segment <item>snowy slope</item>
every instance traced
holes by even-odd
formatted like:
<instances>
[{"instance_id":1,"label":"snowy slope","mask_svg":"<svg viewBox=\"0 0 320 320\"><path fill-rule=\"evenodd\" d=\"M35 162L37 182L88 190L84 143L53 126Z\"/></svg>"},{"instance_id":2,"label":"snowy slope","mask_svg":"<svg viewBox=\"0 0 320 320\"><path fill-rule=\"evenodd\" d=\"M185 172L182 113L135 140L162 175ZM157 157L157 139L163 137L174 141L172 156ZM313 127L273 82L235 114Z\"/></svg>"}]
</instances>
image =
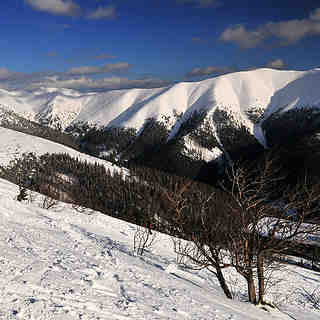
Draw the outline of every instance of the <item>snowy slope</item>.
<instances>
[{"instance_id":1,"label":"snowy slope","mask_svg":"<svg viewBox=\"0 0 320 320\"><path fill-rule=\"evenodd\" d=\"M142 258L133 252L133 238L137 226L89 210L84 213L77 212L69 205L61 203L52 210L41 209L36 202L30 203L20 203L15 200L18 190L17 186L0 179L0 319L74 320L78 319L89 320L151 319L156 320L224 320L231 319L238 320L303 319L312 320L319 319L319 313L303 295L303 288L312 292L318 285L319 273L292 266L288 266L277 274L277 279L286 278L270 291L269 295L278 305L280 309L267 312L246 303L242 297L246 286L228 270L226 276L238 298L232 301L225 299L213 274L204 270L194 271L180 267L176 264L171 239L166 235L158 234L155 243Z\"/></svg>"},{"instance_id":2,"label":"snowy slope","mask_svg":"<svg viewBox=\"0 0 320 320\"><path fill-rule=\"evenodd\" d=\"M120 171L127 172L127 169L122 169L114 165L107 161L90 156L79 152L75 150L57 143L49 141L45 139L38 137L33 136L12 130L0 127L0 165L6 165L12 160L20 157L24 153L29 153L31 152L37 155L41 155L47 153L66 153L72 157L78 159L82 161L86 161L90 163L98 163L104 166L112 172L115 170Z\"/></svg>"},{"instance_id":3,"label":"snowy slope","mask_svg":"<svg viewBox=\"0 0 320 320\"><path fill-rule=\"evenodd\" d=\"M278 109L284 107L290 108L309 105L316 106L320 105L320 92L317 88L320 81L320 68L308 71L284 71L268 69L258 69L250 71L237 72L198 82L182 82L166 88L116 90L103 93L96 93L82 94L73 90L48 88L39 89L33 92L13 91L0 90L0 104L34 120L53 122L57 120L63 129L73 122L81 121L99 124L103 126L111 125L141 128L146 118L151 117L159 118L163 115L173 116L174 110L178 113L184 113L186 118L195 110L208 110L210 117L217 106L225 109L234 114L237 120L247 126L253 133L255 125L247 119L246 112L249 108L260 107L265 110L266 116ZM260 140L264 137L257 136Z\"/></svg>"},{"instance_id":4,"label":"snowy slope","mask_svg":"<svg viewBox=\"0 0 320 320\"><path fill-rule=\"evenodd\" d=\"M304 295L303 288L311 292L318 287L318 273L289 265L277 273L275 279L285 279L269 289L267 297L276 303L280 310L264 311L245 302L245 283L230 270L226 270L225 274L237 299L230 301L225 298L213 274L207 271L193 271L177 265L171 239L165 235L158 234L154 244L143 257L138 257L133 250L133 242L136 226L101 214L88 209L80 212L74 209L71 205L60 203L50 210L40 208L43 201L42 195L34 195L31 202L22 203L15 200L20 188L0 178L0 319L72 320L76 319L93 320L143 319L164 320L202 320L293 319L305 319L314 320L319 318L319 313ZM38 154L64 152L80 159L92 162L98 161L112 170L121 170L107 162L80 153L64 146L42 139L0 127L0 163L4 164L24 152L34 152Z\"/></svg>"}]
</instances>

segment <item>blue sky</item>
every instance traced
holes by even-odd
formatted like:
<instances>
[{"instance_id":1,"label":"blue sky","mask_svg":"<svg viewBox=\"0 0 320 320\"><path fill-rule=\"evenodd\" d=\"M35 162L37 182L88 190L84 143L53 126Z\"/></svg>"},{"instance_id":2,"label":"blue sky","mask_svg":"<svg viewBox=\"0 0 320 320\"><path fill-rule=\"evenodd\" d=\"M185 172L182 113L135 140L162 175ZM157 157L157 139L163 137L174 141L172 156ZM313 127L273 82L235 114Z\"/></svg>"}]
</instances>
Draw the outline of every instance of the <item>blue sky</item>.
<instances>
[{"instance_id":1,"label":"blue sky","mask_svg":"<svg viewBox=\"0 0 320 320\"><path fill-rule=\"evenodd\" d=\"M178 81L193 81L229 72L267 66L273 68L303 70L318 67L320 54L320 1L271 0L153 0L1 0L0 5L0 87L11 88L36 88L40 86L66 87L84 90L104 90L135 87L154 87L166 85Z\"/></svg>"}]
</instances>

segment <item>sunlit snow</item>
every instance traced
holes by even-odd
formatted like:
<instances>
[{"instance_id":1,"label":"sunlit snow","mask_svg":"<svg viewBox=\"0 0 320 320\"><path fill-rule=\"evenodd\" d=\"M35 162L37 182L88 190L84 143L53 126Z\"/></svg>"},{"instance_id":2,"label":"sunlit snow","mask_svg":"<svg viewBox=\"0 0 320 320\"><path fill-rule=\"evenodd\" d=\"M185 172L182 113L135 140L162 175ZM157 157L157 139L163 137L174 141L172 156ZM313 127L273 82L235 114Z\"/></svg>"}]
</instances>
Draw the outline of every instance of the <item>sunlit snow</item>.
<instances>
[{"instance_id":1,"label":"sunlit snow","mask_svg":"<svg viewBox=\"0 0 320 320\"><path fill-rule=\"evenodd\" d=\"M267 287L267 298L275 303L279 309L265 311L246 302L246 287L242 280L229 268L224 272L235 296L235 300L226 300L214 275L206 270L198 271L187 269L178 264L173 249L172 240L167 235L157 234L155 242L141 258L133 250L133 242L136 226L91 210L77 210L68 204L60 203L54 208L47 210L40 208L44 198L40 195L34 195L33 201L17 202L18 187L0 178L0 319L75 320L73 319L99 320L137 319L170 320L198 320L297 319L319 320L319 313L304 295L305 290L311 292L319 286L319 272L288 265L274 275L275 284ZM0 129L1 162L12 156L14 145L19 146L24 151L28 150L40 153L59 151L66 149L50 142L4 129ZM13 149L9 149L11 143Z\"/></svg>"},{"instance_id":2,"label":"sunlit snow","mask_svg":"<svg viewBox=\"0 0 320 320\"><path fill-rule=\"evenodd\" d=\"M139 130L143 125L146 119L152 117L159 119L164 115L174 119L174 114L185 113L184 120L195 111L207 110L211 114L218 107L227 110L233 114L239 122L247 126L251 133L256 133L259 141L264 142L260 132L246 116L246 110L255 107L261 108L265 111L264 118L281 108L290 108L312 106L320 106L320 92L316 84L320 82L320 69L315 69L308 71L284 71L263 68L250 71L245 71L228 74L198 82L181 82L165 88L115 90L99 93L82 93L69 89L43 88L32 92L0 90L0 105L12 110L33 120L53 119L57 118L61 127L65 128L71 124L81 121L104 126L118 126L133 127ZM172 128L175 132L179 127L179 123Z\"/></svg>"}]
</instances>

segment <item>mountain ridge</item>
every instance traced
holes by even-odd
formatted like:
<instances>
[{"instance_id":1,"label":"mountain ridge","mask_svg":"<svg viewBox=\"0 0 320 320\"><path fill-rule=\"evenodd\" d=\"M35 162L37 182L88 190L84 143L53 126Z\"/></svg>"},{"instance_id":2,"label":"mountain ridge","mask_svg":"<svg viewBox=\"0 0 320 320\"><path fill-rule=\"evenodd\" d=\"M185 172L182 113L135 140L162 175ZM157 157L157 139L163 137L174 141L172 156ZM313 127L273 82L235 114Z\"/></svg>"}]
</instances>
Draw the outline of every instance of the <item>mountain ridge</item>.
<instances>
[{"instance_id":1,"label":"mountain ridge","mask_svg":"<svg viewBox=\"0 0 320 320\"><path fill-rule=\"evenodd\" d=\"M261 116L262 121L280 109L287 110L299 107L311 106L316 107L320 105L320 93L317 89L316 83L320 83L320 68L305 71L286 71L263 68L254 70L232 73L196 82L181 82L164 88L148 89L132 89L114 90L102 93L83 93L67 89L43 88L33 92L13 91L0 90L0 104L22 116L34 121L64 129L71 125L79 122L93 124L104 127L110 126L123 127L131 127L141 131L146 119L153 118L159 121L163 115L171 118L172 137L178 130L180 125L192 115L195 111L199 112L206 111L209 118L215 123L213 113L219 108L231 113L236 121L247 127L250 133L254 135L260 143L266 146L266 142L259 124L249 119L247 112L252 108L258 107L264 112ZM178 119L174 119L177 114L183 115Z\"/></svg>"}]
</instances>

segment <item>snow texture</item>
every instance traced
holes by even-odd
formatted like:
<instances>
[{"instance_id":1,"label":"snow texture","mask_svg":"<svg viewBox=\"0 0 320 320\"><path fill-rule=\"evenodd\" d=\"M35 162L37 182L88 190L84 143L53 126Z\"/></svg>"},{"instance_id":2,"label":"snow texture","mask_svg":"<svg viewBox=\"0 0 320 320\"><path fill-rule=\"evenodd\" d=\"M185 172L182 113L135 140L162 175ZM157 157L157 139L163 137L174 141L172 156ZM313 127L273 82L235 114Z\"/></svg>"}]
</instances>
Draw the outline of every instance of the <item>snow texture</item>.
<instances>
[{"instance_id":1,"label":"snow texture","mask_svg":"<svg viewBox=\"0 0 320 320\"><path fill-rule=\"evenodd\" d=\"M275 279L281 280L278 284L267 289L267 298L277 303L278 309L266 311L247 303L245 296L245 284L230 268L224 272L236 298L232 301L225 298L213 274L205 270L197 271L188 269L177 264L171 238L163 234L157 234L156 240L152 247L148 248L144 256L137 256L133 249L133 242L136 226L88 209L77 210L68 204L61 203L49 210L41 209L42 196L34 194L32 202L16 202L19 187L0 178L0 319L7 320L19 319L48 320L120 320L124 319L169 320L222 320L319 319L319 312L306 297L303 289L313 292L319 285L319 272L288 265L274 275ZM2 129L0 133L2 163L11 157L14 150L9 148L11 143L20 146L22 150L31 149L39 153L59 151L66 148L41 139ZM7 146L3 141L7 139Z\"/></svg>"},{"instance_id":2,"label":"snow texture","mask_svg":"<svg viewBox=\"0 0 320 320\"><path fill-rule=\"evenodd\" d=\"M84 162L93 163L97 163L102 165L111 172L115 171L120 172L124 174L128 173L127 169L124 169L110 163L110 162L87 155L79 152L73 149L54 142L49 141L40 137L36 137L9 129L4 128L0 127L0 165L8 165L10 161L21 157L22 154L27 153L34 153L39 156L46 153L52 154L55 153L65 153L74 158Z\"/></svg>"}]
</instances>

